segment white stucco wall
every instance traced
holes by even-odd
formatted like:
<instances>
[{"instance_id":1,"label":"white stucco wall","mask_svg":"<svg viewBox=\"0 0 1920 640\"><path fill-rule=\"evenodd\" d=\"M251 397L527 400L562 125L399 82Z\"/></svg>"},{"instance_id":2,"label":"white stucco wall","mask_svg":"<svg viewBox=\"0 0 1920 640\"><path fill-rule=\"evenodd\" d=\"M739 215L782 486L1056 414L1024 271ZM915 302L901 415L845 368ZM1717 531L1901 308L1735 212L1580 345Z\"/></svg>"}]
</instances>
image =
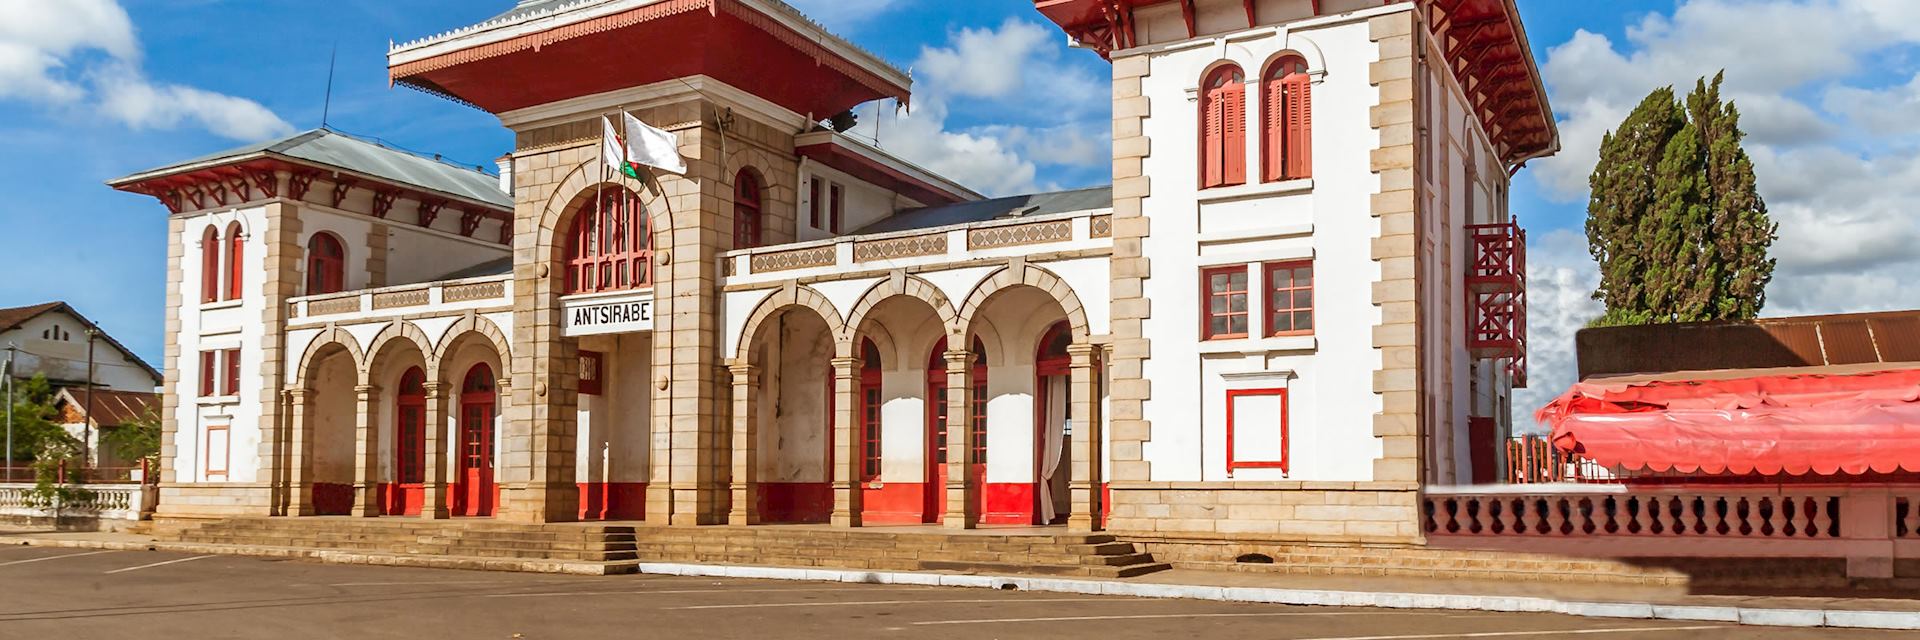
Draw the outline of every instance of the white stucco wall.
<instances>
[{"instance_id":1,"label":"white stucco wall","mask_svg":"<svg viewBox=\"0 0 1920 640\"><path fill-rule=\"evenodd\" d=\"M206 213L188 219L180 236L170 240L186 247L181 262L181 290L179 379L171 390L180 400L174 414L178 427L175 438L175 457L172 464L177 482L207 482L207 426L227 425L227 475L212 480L227 482L254 482L257 478L259 446L262 437L260 388L263 342L269 339L259 321L266 308L261 290L266 252L264 208L257 206ZM228 227L237 220L246 236L242 251L244 285L240 299L203 303L201 238L209 226L214 227L224 242ZM239 348L241 356L239 393L201 398L198 388L202 373L200 352ZM221 261L227 254L222 246ZM215 371L216 382L222 373ZM223 279L227 270L221 265Z\"/></svg>"},{"instance_id":2,"label":"white stucco wall","mask_svg":"<svg viewBox=\"0 0 1920 640\"><path fill-rule=\"evenodd\" d=\"M13 370L20 378L44 375L50 380L80 382L87 380L88 356L88 341L83 320L56 309L23 322L18 328L0 333L0 345L17 345ZM102 337L93 346L93 380L98 388L146 392L153 392L160 384L147 369Z\"/></svg>"},{"instance_id":3,"label":"white stucco wall","mask_svg":"<svg viewBox=\"0 0 1920 640\"><path fill-rule=\"evenodd\" d=\"M1371 417L1379 408L1371 380L1380 360L1370 336L1380 317L1370 293L1380 273L1369 252L1379 224L1370 216L1370 196L1380 188L1368 159L1379 138L1369 124L1368 110L1378 102L1378 90L1369 84L1368 65L1379 57L1363 15L1315 19L1280 29L1268 28L1226 34L1219 38L1150 47L1150 70L1141 87L1152 105L1145 129L1153 150L1142 168L1154 180L1143 210L1152 220L1152 235L1142 243L1154 271L1143 287L1153 309L1143 328L1152 341L1152 356L1143 370L1154 391L1144 409L1154 428L1144 451L1154 481L1297 480L1369 481L1381 444L1372 436ZM1198 84L1209 67L1224 59L1238 65L1249 80L1259 77L1267 63L1286 50L1302 54L1317 80L1313 94L1313 179L1260 184L1262 129L1257 87L1248 92L1247 186L1198 190ZM1229 476L1225 462L1226 390L1237 388L1287 388L1290 395L1291 474L1277 469L1241 469ZM1263 338L1261 262L1311 259L1315 276L1315 333L1310 337ZM1253 339L1201 341L1202 268L1251 264L1250 299ZM1142 27L1156 33L1186 30L1177 11L1147 16ZM1202 10L1202 18L1216 21L1218 11L1242 12L1239 2Z\"/></svg>"}]
</instances>

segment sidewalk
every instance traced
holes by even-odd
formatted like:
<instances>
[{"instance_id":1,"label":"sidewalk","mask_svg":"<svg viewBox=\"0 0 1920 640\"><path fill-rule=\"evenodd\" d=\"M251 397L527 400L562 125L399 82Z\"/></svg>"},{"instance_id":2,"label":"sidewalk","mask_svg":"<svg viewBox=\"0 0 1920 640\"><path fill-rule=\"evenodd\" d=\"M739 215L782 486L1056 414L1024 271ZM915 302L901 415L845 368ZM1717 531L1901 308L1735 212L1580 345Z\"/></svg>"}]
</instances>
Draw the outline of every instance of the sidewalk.
<instances>
[{"instance_id":1,"label":"sidewalk","mask_svg":"<svg viewBox=\"0 0 1920 640\"><path fill-rule=\"evenodd\" d=\"M1920 599L1857 597L1820 597L1693 595L1680 588L1560 583L1530 583L1357 576L1319 576L1172 569L1134 578L1094 580L1009 575L999 576L941 572L890 572L832 569L638 562L578 562L364 553L333 550L158 542L152 536L126 533L64 532L0 527L0 545L167 551L299 558L335 563L599 575L630 573L964 587L1306 605L1560 613L1574 616L1732 622L1749 625L1920 630Z\"/></svg>"}]
</instances>

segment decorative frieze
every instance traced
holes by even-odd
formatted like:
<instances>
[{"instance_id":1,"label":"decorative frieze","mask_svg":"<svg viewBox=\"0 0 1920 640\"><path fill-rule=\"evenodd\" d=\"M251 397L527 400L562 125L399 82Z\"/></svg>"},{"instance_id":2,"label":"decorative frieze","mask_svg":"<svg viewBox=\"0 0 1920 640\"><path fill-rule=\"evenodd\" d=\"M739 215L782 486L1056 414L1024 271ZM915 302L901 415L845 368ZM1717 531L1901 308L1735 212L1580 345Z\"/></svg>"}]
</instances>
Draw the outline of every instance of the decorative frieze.
<instances>
[{"instance_id":1,"label":"decorative frieze","mask_svg":"<svg viewBox=\"0 0 1920 640\"><path fill-rule=\"evenodd\" d=\"M425 305L429 302L429 289L423 288L410 290L375 293L372 297L372 309L380 309Z\"/></svg>"},{"instance_id":2,"label":"decorative frieze","mask_svg":"<svg viewBox=\"0 0 1920 640\"><path fill-rule=\"evenodd\" d=\"M947 235L943 233L929 234L869 241L857 242L854 248L855 262L863 262L945 254L948 249Z\"/></svg>"},{"instance_id":3,"label":"decorative frieze","mask_svg":"<svg viewBox=\"0 0 1920 640\"><path fill-rule=\"evenodd\" d=\"M353 295L307 302L306 316L315 316L357 312L361 310L361 303L359 295Z\"/></svg>"},{"instance_id":4,"label":"decorative frieze","mask_svg":"<svg viewBox=\"0 0 1920 640\"><path fill-rule=\"evenodd\" d=\"M1052 221L1010 226L993 227L971 230L968 234L969 249L979 249L1029 245L1070 240L1072 236L1072 228L1069 220Z\"/></svg>"},{"instance_id":5,"label":"decorative frieze","mask_svg":"<svg viewBox=\"0 0 1920 640\"><path fill-rule=\"evenodd\" d=\"M750 263L752 273L760 273L791 270L832 265L836 262L836 247L831 245L785 251L756 254L751 257Z\"/></svg>"},{"instance_id":6,"label":"decorative frieze","mask_svg":"<svg viewBox=\"0 0 1920 640\"><path fill-rule=\"evenodd\" d=\"M1110 238L1113 234L1113 215L1100 215L1091 218L1089 224L1089 236L1093 238Z\"/></svg>"},{"instance_id":7,"label":"decorative frieze","mask_svg":"<svg viewBox=\"0 0 1920 640\"><path fill-rule=\"evenodd\" d=\"M448 303L501 298L505 296L505 281L491 281L467 284L451 285L443 288L442 301Z\"/></svg>"}]
</instances>

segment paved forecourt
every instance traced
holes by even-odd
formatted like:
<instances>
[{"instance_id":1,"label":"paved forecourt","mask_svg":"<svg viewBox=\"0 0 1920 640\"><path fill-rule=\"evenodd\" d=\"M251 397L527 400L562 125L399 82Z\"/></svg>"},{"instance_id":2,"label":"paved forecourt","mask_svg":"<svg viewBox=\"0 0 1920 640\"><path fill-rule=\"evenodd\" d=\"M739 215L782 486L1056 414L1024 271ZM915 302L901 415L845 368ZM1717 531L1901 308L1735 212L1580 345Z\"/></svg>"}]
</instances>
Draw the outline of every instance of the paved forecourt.
<instances>
[{"instance_id":1,"label":"paved forecourt","mask_svg":"<svg viewBox=\"0 0 1920 640\"><path fill-rule=\"evenodd\" d=\"M973 589L638 575L586 577L327 564L181 553L0 546L0 638L192 637L201 638L557 638L620 637L643 631L652 637L785 638L909 637L920 638L1030 638L1093 637L1110 640L1180 637L1383 640L1555 637L1658 639L1902 638L1906 632L1741 627L1718 623L1577 618L1561 615L1288 606Z\"/></svg>"}]
</instances>

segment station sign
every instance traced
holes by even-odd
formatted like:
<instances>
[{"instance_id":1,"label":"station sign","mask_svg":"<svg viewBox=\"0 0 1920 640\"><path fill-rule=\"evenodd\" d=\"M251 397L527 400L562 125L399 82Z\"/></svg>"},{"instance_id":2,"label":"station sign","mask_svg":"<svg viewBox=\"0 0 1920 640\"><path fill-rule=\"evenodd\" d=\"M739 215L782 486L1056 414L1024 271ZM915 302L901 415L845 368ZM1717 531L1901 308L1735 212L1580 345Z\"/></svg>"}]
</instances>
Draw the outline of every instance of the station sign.
<instances>
[{"instance_id":1,"label":"station sign","mask_svg":"<svg viewBox=\"0 0 1920 640\"><path fill-rule=\"evenodd\" d=\"M654 330L653 296L649 293L612 297L599 297L581 300L573 300L564 302L563 335L570 337L648 331Z\"/></svg>"}]
</instances>

